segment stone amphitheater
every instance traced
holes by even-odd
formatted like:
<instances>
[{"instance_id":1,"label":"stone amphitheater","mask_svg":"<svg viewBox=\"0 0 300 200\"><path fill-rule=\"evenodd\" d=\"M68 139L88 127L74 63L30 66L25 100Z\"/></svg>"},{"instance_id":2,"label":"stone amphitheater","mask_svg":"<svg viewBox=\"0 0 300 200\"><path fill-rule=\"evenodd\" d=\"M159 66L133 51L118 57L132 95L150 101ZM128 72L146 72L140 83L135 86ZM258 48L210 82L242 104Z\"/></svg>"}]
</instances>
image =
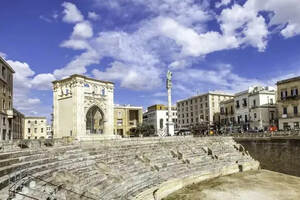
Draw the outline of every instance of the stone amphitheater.
<instances>
[{"instance_id":1,"label":"stone amphitheater","mask_svg":"<svg viewBox=\"0 0 300 200\"><path fill-rule=\"evenodd\" d=\"M68 140L40 141L30 142L26 144L18 142L3 147L0 156L0 200L8 199L23 200L27 199L50 200L75 200L80 199L93 200L132 199L146 200L161 199L185 186L212 178L249 170L255 170L259 168L259 162L255 161L242 146L238 144L230 137L205 137L201 138L185 137L170 137L166 138L149 138L123 139L81 142Z\"/></svg>"}]
</instances>

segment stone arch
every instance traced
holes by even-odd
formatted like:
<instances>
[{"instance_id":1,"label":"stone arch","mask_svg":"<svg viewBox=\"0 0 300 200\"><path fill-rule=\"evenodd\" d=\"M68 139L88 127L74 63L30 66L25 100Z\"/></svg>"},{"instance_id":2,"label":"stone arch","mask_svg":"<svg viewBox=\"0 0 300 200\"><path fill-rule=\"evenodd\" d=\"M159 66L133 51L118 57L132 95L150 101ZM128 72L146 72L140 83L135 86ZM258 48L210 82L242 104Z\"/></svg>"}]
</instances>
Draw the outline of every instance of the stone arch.
<instances>
[{"instance_id":1,"label":"stone arch","mask_svg":"<svg viewBox=\"0 0 300 200\"><path fill-rule=\"evenodd\" d=\"M87 134L102 134L104 131L104 129L105 115L103 111L100 107L96 105L92 105L87 111L85 115L86 126L86 130Z\"/></svg>"}]
</instances>

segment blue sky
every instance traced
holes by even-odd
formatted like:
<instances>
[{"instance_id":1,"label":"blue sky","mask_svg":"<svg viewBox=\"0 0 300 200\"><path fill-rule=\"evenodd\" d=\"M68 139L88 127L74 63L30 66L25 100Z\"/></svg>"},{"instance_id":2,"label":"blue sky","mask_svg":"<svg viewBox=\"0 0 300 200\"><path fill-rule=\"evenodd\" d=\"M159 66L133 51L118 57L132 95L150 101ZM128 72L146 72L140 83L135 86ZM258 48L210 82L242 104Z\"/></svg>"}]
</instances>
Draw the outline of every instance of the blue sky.
<instances>
[{"instance_id":1,"label":"blue sky","mask_svg":"<svg viewBox=\"0 0 300 200\"><path fill-rule=\"evenodd\" d=\"M165 94L165 73L169 68L173 73L173 104L177 100L210 90L221 90L233 93L247 88L252 85L274 85L277 80L300 75L300 7L299 0L219 0L215 1L201 0L78 0L74 1L44 0L2 0L0 16L0 53L16 71L14 78L14 107L28 115L41 115L49 117L52 110L52 98L51 81L64 78L74 73L84 74L91 77L115 82L115 103L138 105L146 107L156 103L165 103L167 98Z\"/></svg>"}]
</instances>

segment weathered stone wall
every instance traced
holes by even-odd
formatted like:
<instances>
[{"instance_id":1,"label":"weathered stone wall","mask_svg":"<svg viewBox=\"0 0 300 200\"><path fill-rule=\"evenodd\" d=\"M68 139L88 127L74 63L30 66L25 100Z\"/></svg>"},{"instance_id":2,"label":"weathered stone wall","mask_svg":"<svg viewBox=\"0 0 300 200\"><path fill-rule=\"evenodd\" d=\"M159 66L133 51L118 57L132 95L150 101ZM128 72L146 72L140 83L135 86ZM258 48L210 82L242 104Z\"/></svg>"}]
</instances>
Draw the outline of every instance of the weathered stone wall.
<instances>
[{"instance_id":1,"label":"weathered stone wall","mask_svg":"<svg viewBox=\"0 0 300 200\"><path fill-rule=\"evenodd\" d=\"M235 140L239 143L242 144L252 157L260 162L262 168L265 169L278 172L296 176L300 176L300 138L287 138L281 137L283 138L240 138Z\"/></svg>"},{"instance_id":2,"label":"weathered stone wall","mask_svg":"<svg viewBox=\"0 0 300 200\"><path fill-rule=\"evenodd\" d=\"M57 199L100 199L104 200L121 199L136 199L145 200L161 199L171 193L185 186L210 178L258 168L260 164L251 158L245 150L230 137L207 137L203 138L183 137L170 137L168 138L143 138L78 142L74 141L55 141L52 148L42 144L32 145L26 149L12 149L8 152L0 153L0 199L7 199L9 185L22 183L19 187L18 199L22 199L21 193L39 199L46 199L50 196ZM26 177L25 181L16 182L11 175L18 175Z\"/></svg>"}]
</instances>

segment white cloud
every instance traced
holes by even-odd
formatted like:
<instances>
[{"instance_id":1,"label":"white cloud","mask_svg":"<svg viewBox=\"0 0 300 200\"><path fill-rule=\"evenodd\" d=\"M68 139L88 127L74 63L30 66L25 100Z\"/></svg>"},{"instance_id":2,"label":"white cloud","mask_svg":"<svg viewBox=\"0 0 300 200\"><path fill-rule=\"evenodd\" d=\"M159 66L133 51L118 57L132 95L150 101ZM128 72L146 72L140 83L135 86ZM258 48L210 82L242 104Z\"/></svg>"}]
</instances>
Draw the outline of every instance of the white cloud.
<instances>
[{"instance_id":1,"label":"white cloud","mask_svg":"<svg viewBox=\"0 0 300 200\"><path fill-rule=\"evenodd\" d=\"M64 67L60 69L56 69L53 74L58 79L60 79L73 74L82 74L86 73L86 67L92 64L98 64L100 59L100 57L98 53L96 51L92 50L89 50L76 57L69 63Z\"/></svg>"},{"instance_id":2,"label":"white cloud","mask_svg":"<svg viewBox=\"0 0 300 200\"><path fill-rule=\"evenodd\" d=\"M215 3L215 7L218 8L223 7L221 6L226 6L231 3L231 0L220 0L220 1Z\"/></svg>"},{"instance_id":3,"label":"white cloud","mask_svg":"<svg viewBox=\"0 0 300 200\"><path fill-rule=\"evenodd\" d=\"M99 19L99 15L96 13L92 11L91 11L89 12L88 13L88 18L92 20L98 20Z\"/></svg>"},{"instance_id":4,"label":"white cloud","mask_svg":"<svg viewBox=\"0 0 300 200\"><path fill-rule=\"evenodd\" d=\"M80 50L89 49L90 47L87 41L78 39L69 39L71 40L67 40L63 42L62 42L60 46L62 47L69 48L76 50Z\"/></svg>"},{"instance_id":5,"label":"white cloud","mask_svg":"<svg viewBox=\"0 0 300 200\"><path fill-rule=\"evenodd\" d=\"M177 70L186 68L189 64L186 60L177 60L175 61L171 63L170 63L168 67L172 70Z\"/></svg>"},{"instance_id":6,"label":"white cloud","mask_svg":"<svg viewBox=\"0 0 300 200\"><path fill-rule=\"evenodd\" d=\"M55 78L52 74L48 73L44 74L39 74L34 77L31 82L32 86L37 89L42 90L48 90L52 89L52 82L53 80L54 82Z\"/></svg>"},{"instance_id":7,"label":"white cloud","mask_svg":"<svg viewBox=\"0 0 300 200\"><path fill-rule=\"evenodd\" d=\"M187 56L202 56L212 52L227 49L239 47L239 43L235 37L228 35L224 35L224 36L217 32L208 32L201 34L199 34L191 28L186 27L178 23L174 20L170 18L161 18L159 27L161 32L164 36L168 37L176 41L176 43L182 47L182 53Z\"/></svg>"},{"instance_id":8,"label":"white cloud","mask_svg":"<svg viewBox=\"0 0 300 200\"><path fill-rule=\"evenodd\" d=\"M64 7L63 14L64 14L63 19L64 22L71 23L75 23L83 21L83 16L79 10L77 8L75 4L68 2L63 2L62 6Z\"/></svg>"},{"instance_id":9,"label":"white cloud","mask_svg":"<svg viewBox=\"0 0 300 200\"><path fill-rule=\"evenodd\" d=\"M32 97L30 92L32 87L32 82L31 84L32 77L35 73L30 67L27 63L18 61L8 60L7 59L7 63L15 70L14 79L14 89L13 93L14 107L23 112L26 114L31 114L30 111L36 110L37 112L37 106L41 105L40 104L40 99Z\"/></svg>"},{"instance_id":10,"label":"white cloud","mask_svg":"<svg viewBox=\"0 0 300 200\"><path fill-rule=\"evenodd\" d=\"M8 58L7 57L7 54L6 54L2 52L0 52L0 56L4 59Z\"/></svg>"},{"instance_id":11,"label":"white cloud","mask_svg":"<svg viewBox=\"0 0 300 200\"><path fill-rule=\"evenodd\" d=\"M25 88L25 90L31 88L32 86L31 82L31 78L35 73L29 66L27 63L18 61L7 60L7 63L12 66L12 67L15 71L14 78L14 82L15 92L22 92Z\"/></svg>"},{"instance_id":12,"label":"white cloud","mask_svg":"<svg viewBox=\"0 0 300 200\"><path fill-rule=\"evenodd\" d=\"M299 0L270 0L266 1L254 0L250 1L248 0L247 5L249 7L259 11L262 10L270 11L274 12L274 14L272 18L270 23L271 25L278 24L284 25L287 24L286 27L281 30L281 34L285 37L287 38L300 34L300 5Z\"/></svg>"},{"instance_id":13,"label":"white cloud","mask_svg":"<svg viewBox=\"0 0 300 200\"><path fill-rule=\"evenodd\" d=\"M224 35L232 36L236 37L240 44L244 43L252 45L253 47L257 47L259 51L263 51L266 47L266 40L268 33L267 26L263 17L258 15L256 11L250 8L249 9L247 5L243 6L236 4L230 8L228 8L223 10L218 18L220 25L222 31Z\"/></svg>"},{"instance_id":14,"label":"white cloud","mask_svg":"<svg viewBox=\"0 0 300 200\"><path fill-rule=\"evenodd\" d=\"M127 65L123 63L119 62L114 62L111 68L107 68L104 72L94 69L92 73L97 78L101 80L107 80L105 79L116 81L120 81L121 87L128 88L134 90L149 90L161 86L162 82L159 76L161 72L160 71L159 69L151 66L146 66L140 67L142 66Z\"/></svg>"},{"instance_id":15,"label":"white cloud","mask_svg":"<svg viewBox=\"0 0 300 200\"><path fill-rule=\"evenodd\" d=\"M70 36L73 38L82 38L84 39L89 38L93 36L93 30L91 25L88 21L84 21L79 23L78 23L74 26L72 35Z\"/></svg>"}]
</instances>

